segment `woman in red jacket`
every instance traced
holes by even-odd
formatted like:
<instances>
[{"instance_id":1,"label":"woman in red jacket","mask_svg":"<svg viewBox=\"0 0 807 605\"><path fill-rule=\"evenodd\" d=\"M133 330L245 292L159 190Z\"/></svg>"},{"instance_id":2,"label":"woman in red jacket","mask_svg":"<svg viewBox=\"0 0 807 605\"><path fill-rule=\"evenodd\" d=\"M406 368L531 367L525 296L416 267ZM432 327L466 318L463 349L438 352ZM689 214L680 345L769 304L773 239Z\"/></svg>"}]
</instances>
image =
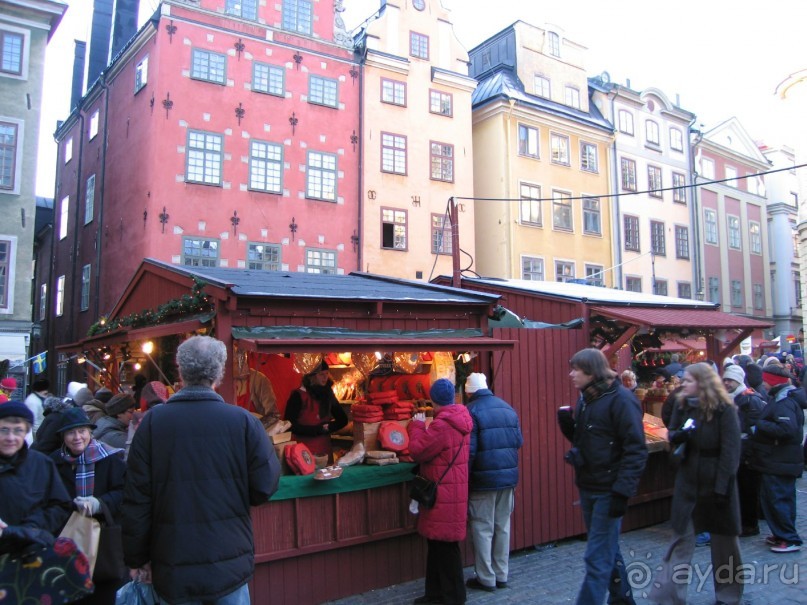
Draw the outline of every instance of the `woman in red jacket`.
<instances>
[{"instance_id":1,"label":"woman in red jacket","mask_svg":"<svg viewBox=\"0 0 807 605\"><path fill-rule=\"evenodd\" d=\"M423 421L415 419L408 425L410 454L420 465L420 475L438 483L436 503L432 509L419 508L417 525L418 533L427 539L428 547L425 586L425 595L416 599L414 603L442 603L448 605L465 604L466 596L459 543L466 538L468 488L469 434L473 425L469 412L463 405L455 405L455 386L446 379L438 379L431 387L430 396L434 404L434 419L428 428Z\"/></svg>"}]
</instances>

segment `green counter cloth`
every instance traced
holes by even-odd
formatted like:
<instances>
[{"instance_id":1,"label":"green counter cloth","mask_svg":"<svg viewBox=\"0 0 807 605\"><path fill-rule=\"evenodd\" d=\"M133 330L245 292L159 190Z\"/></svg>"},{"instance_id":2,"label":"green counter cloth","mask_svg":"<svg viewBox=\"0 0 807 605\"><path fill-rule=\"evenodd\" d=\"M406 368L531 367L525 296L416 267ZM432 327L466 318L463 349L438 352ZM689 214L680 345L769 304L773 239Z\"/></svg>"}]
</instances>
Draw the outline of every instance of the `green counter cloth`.
<instances>
[{"instance_id":1,"label":"green counter cloth","mask_svg":"<svg viewBox=\"0 0 807 605\"><path fill-rule=\"evenodd\" d=\"M285 475L280 477L278 491L269 499L272 501L328 495L374 488L405 482L413 478L412 468L416 465L412 463L400 463L386 466L375 466L360 464L344 468L343 474L339 478L327 480L315 480L313 475L300 476L294 475Z\"/></svg>"}]
</instances>

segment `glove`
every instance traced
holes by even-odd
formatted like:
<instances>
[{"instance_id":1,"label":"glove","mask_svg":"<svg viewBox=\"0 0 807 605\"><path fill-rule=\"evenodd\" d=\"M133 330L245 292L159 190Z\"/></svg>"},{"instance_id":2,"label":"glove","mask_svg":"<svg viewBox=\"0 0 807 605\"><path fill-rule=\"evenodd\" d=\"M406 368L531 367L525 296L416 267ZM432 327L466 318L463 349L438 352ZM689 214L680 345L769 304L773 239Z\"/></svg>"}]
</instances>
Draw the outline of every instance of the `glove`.
<instances>
[{"instance_id":1,"label":"glove","mask_svg":"<svg viewBox=\"0 0 807 605\"><path fill-rule=\"evenodd\" d=\"M725 494L714 493L713 497L713 501L716 508L720 509L724 509L728 507L729 503L729 496Z\"/></svg>"},{"instance_id":2,"label":"glove","mask_svg":"<svg viewBox=\"0 0 807 605\"><path fill-rule=\"evenodd\" d=\"M692 431L680 430L676 430L678 431L673 431L670 439L672 444L681 444L687 442L689 439Z\"/></svg>"},{"instance_id":3,"label":"glove","mask_svg":"<svg viewBox=\"0 0 807 605\"><path fill-rule=\"evenodd\" d=\"M55 540L54 536L45 530L31 527L10 525L2 530L2 541L7 544L11 545L13 549L22 549L29 546L34 546L45 547L52 546Z\"/></svg>"},{"instance_id":4,"label":"glove","mask_svg":"<svg viewBox=\"0 0 807 605\"><path fill-rule=\"evenodd\" d=\"M96 498L92 496L87 497L76 497L73 501L77 511L83 515L89 517L99 513L100 511L100 501Z\"/></svg>"},{"instance_id":5,"label":"glove","mask_svg":"<svg viewBox=\"0 0 807 605\"><path fill-rule=\"evenodd\" d=\"M574 420L571 408L567 407L562 407L557 410L558 423L563 433L574 433Z\"/></svg>"},{"instance_id":6,"label":"glove","mask_svg":"<svg viewBox=\"0 0 807 605\"><path fill-rule=\"evenodd\" d=\"M627 504L628 498L621 494L612 491L609 509L609 517L614 518L624 517L627 509Z\"/></svg>"}]
</instances>

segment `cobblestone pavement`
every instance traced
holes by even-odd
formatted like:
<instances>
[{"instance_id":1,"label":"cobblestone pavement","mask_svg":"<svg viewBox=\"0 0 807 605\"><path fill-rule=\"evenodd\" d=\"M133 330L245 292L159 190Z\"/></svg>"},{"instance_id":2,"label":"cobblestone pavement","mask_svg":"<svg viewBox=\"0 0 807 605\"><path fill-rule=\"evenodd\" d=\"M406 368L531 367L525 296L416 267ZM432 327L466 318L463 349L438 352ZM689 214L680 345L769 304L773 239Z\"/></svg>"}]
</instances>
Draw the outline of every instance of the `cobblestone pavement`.
<instances>
[{"instance_id":1,"label":"cobblestone pavement","mask_svg":"<svg viewBox=\"0 0 807 605\"><path fill-rule=\"evenodd\" d=\"M511 555L509 586L491 593L469 590L467 603L476 605L525 604L531 603L548 605L574 603L584 573L583 558L586 543L578 538L515 553ZM768 534L765 522L760 521L760 536L741 538L746 585L743 603L753 605L807 605L807 543L799 553L773 554L763 539ZM670 524L665 523L622 534L621 549L628 569L638 605L651 605L646 597L653 573L658 566L671 536ZM423 593L423 578L333 601L329 605L407 605ZM697 548L693 560L695 572L688 596L688 605L715 605L710 564L710 548ZM807 478L797 480L797 528L802 538L807 540ZM473 567L465 568L465 578L473 576Z\"/></svg>"}]
</instances>

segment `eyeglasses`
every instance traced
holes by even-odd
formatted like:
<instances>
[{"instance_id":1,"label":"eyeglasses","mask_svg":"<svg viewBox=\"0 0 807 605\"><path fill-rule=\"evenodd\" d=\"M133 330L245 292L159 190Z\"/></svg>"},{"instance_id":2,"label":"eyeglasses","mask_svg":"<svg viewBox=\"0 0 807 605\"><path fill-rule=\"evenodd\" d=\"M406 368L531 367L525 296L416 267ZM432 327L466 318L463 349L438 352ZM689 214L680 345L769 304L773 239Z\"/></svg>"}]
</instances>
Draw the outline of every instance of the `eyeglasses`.
<instances>
[{"instance_id":1,"label":"eyeglasses","mask_svg":"<svg viewBox=\"0 0 807 605\"><path fill-rule=\"evenodd\" d=\"M0 427L0 437L7 437L11 435L18 437L24 437L28 432L28 430L24 428L18 428Z\"/></svg>"}]
</instances>

